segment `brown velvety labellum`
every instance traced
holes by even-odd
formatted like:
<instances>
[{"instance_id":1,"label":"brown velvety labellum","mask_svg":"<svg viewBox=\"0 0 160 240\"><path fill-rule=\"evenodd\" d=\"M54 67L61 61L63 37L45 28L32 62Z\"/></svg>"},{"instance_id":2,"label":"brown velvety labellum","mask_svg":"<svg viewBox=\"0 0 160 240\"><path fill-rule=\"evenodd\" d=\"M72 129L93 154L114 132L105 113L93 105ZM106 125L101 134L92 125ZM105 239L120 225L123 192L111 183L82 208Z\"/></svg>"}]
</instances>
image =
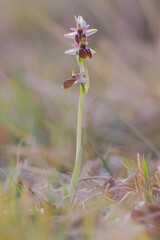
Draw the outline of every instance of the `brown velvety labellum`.
<instances>
[{"instance_id":1,"label":"brown velvety labellum","mask_svg":"<svg viewBox=\"0 0 160 240\"><path fill-rule=\"evenodd\" d=\"M83 38L85 42L86 40L87 39L85 34L82 32L79 33L78 32L75 36L75 40L78 44L79 43L82 41L82 37Z\"/></svg>"},{"instance_id":2,"label":"brown velvety labellum","mask_svg":"<svg viewBox=\"0 0 160 240\"><path fill-rule=\"evenodd\" d=\"M88 47L87 51L88 49L88 57L91 58L92 58L92 53L90 49Z\"/></svg>"},{"instance_id":3,"label":"brown velvety labellum","mask_svg":"<svg viewBox=\"0 0 160 240\"><path fill-rule=\"evenodd\" d=\"M63 83L63 88L66 89L71 88L77 80L76 78L72 78L67 80Z\"/></svg>"},{"instance_id":4,"label":"brown velvety labellum","mask_svg":"<svg viewBox=\"0 0 160 240\"><path fill-rule=\"evenodd\" d=\"M90 49L88 48L80 48L79 51L79 55L82 59L86 59L87 57L92 58L92 53Z\"/></svg>"}]
</instances>

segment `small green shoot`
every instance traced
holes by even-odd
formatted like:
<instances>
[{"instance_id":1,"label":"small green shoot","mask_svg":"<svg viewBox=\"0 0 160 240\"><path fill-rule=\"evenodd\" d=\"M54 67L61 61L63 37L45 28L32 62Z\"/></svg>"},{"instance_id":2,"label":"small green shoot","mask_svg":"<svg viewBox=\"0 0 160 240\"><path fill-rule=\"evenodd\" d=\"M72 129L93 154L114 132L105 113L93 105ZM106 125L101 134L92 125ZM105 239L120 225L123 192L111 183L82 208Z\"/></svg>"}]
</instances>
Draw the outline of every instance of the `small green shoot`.
<instances>
[{"instance_id":1,"label":"small green shoot","mask_svg":"<svg viewBox=\"0 0 160 240\"><path fill-rule=\"evenodd\" d=\"M143 154L142 165L143 173L147 180L149 178L149 174L148 171L147 166L144 155Z\"/></svg>"},{"instance_id":2,"label":"small green shoot","mask_svg":"<svg viewBox=\"0 0 160 240\"><path fill-rule=\"evenodd\" d=\"M132 171L126 164L121 161L121 163L128 171L132 173Z\"/></svg>"},{"instance_id":3,"label":"small green shoot","mask_svg":"<svg viewBox=\"0 0 160 240\"><path fill-rule=\"evenodd\" d=\"M146 161L145 162L145 158L143 154L142 165L142 167L143 173L145 177L145 181L144 184L148 182L149 178L149 173ZM147 187L147 189L148 191L146 195L147 195L147 199L149 203L150 202L152 201L152 196L151 198L152 194L152 193L150 185Z\"/></svg>"},{"instance_id":4,"label":"small green shoot","mask_svg":"<svg viewBox=\"0 0 160 240\"><path fill-rule=\"evenodd\" d=\"M64 192L64 196L67 196L68 195L68 191L65 185L61 180L60 183L62 186L62 191Z\"/></svg>"},{"instance_id":5,"label":"small green shoot","mask_svg":"<svg viewBox=\"0 0 160 240\"><path fill-rule=\"evenodd\" d=\"M22 192L20 188L16 182L2 169L0 167L0 171L2 171L10 180L14 185L19 193L21 194Z\"/></svg>"},{"instance_id":6,"label":"small green shoot","mask_svg":"<svg viewBox=\"0 0 160 240\"><path fill-rule=\"evenodd\" d=\"M88 167L88 164L87 164L83 171L81 175L81 179L82 178L84 177Z\"/></svg>"},{"instance_id":7,"label":"small green shoot","mask_svg":"<svg viewBox=\"0 0 160 240\"><path fill-rule=\"evenodd\" d=\"M90 139L90 141L94 149L102 162L104 166L104 167L109 174L112 175L113 175L113 174L110 168L109 167L107 161L108 163L109 157L109 155L106 159L106 161L102 156L95 145L92 139Z\"/></svg>"}]
</instances>

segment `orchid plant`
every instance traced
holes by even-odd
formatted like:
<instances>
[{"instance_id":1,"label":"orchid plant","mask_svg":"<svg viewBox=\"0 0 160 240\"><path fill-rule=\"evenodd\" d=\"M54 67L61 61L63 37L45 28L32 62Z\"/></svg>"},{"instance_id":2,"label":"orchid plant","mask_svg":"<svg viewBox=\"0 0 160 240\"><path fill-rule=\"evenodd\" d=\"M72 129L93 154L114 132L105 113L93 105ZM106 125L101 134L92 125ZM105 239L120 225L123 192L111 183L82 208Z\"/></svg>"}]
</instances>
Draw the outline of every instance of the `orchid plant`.
<instances>
[{"instance_id":1,"label":"orchid plant","mask_svg":"<svg viewBox=\"0 0 160 240\"><path fill-rule=\"evenodd\" d=\"M75 16L76 24L76 28L71 28L72 33L68 33L64 35L66 37L74 40L74 43L72 44L73 48L65 52L67 54L75 55L81 72L77 73L74 69L70 69L72 73L72 77L71 78L66 80L63 84L63 88L66 89L73 87L75 84L79 83L80 85L80 91L78 108L77 129L76 153L76 155L75 164L71 180L68 191L69 196L71 200L72 200L75 193L75 190L79 182L81 168L82 160L82 147L81 142L82 122L83 106L85 98L88 92L89 88L89 77L88 70L86 62L86 59L89 58L91 59L95 51L88 47L87 37L97 32L97 29L88 29L89 27L84 19L80 16L76 17Z\"/></svg>"}]
</instances>

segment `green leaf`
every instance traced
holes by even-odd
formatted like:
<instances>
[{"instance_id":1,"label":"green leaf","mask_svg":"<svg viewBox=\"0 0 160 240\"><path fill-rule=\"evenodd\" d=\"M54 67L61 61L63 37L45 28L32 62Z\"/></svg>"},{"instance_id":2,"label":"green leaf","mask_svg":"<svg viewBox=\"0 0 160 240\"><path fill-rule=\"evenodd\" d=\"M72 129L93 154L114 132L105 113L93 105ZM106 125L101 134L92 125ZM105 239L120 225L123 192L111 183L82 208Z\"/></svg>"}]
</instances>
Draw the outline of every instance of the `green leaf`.
<instances>
[{"instance_id":1,"label":"green leaf","mask_svg":"<svg viewBox=\"0 0 160 240\"><path fill-rule=\"evenodd\" d=\"M148 180L149 176L147 166L144 156L143 154L142 165L144 177L145 176Z\"/></svg>"},{"instance_id":2,"label":"green leaf","mask_svg":"<svg viewBox=\"0 0 160 240\"><path fill-rule=\"evenodd\" d=\"M121 161L121 163L128 171L132 173L132 171L126 164Z\"/></svg>"},{"instance_id":3,"label":"green leaf","mask_svg":"<svg viewBox=\"0 0 160 240\"><path fill-rule=\"evenodd\" d=\"M69 188L68 192L70 196L69 195L71 201L73 198L74 192L75 194L75 189L79 181L80 172L81 170L81 162L83 149L81 145L80 147L77 158L76 159L75 167L73 172Z\"/></svg>"}]
</instances>

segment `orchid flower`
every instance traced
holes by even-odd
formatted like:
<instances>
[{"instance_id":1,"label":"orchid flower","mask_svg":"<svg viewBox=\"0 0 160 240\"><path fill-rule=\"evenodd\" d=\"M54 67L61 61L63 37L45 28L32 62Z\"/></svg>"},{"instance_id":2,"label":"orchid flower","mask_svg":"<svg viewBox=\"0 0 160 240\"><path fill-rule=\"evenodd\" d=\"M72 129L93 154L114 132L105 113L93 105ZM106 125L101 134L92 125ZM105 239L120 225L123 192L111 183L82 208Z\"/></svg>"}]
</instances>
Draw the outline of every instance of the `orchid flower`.
<instances>
[{"instance_id":1,"label":"orchid flower","mask_svg":"<svg viewBox=\"0 0 160 240\"><path fill-rule=\"evenodd\" d=\"M72 87L77 83L86 83L89 79L90 78L81 77L87 73L86 71L78 73L77 74L75 70L71 68L72 69L70 69L72 73L72 77L69 79L68 79L64 82L62 87L65 89L71 88Z\"/></svg>"},{"instance_id":2,"label":"orchid flower","mask_svg":"<svg viewBox=\"0 0 160 240\"><path fill-rule=\"evenodd\" d=\"M87 24L81 16L80 15L77 19L77 27L75 28L71 28L71 29L73 32L65 34L64 36L71 39L76 39L74 40L78 43L80 42L82 38L86 38L85 39L89 36L97 32L97 29L88 29L89 25L87 25Z\"/></svg>"},{"instance_id":3,"label":"orchid flower","mask_svg":"<svg viewBox=\"0 0 160 240\"><path fill-rule=\"evenodd\" d=\"M85 41L84 37L81 41L81 44L75 43L77 44L74 44L72 45L76 47L71 49L70 49L65 52L66 54L75 55L79 55L82 59L86 59L87 57L92 58L92 56L95 52L96 53L93 49L87 47L87 44L89 43L85 42Z\"/></svg>"},{"instance_id":4,"label":"orchid flower","mask_svg":"<svg viewBox=\"0 0 160 240\"><path fill-rule=\"evenodd\" d=\"M86 47L86 45L82 45L80 48L76 47L72 49L67 50L65 53L71 55L79 55L82 59L86 59L87 57L92 58L92 55L96 53L93 49L89 48Z\"/></svg>"}]
</instances>

